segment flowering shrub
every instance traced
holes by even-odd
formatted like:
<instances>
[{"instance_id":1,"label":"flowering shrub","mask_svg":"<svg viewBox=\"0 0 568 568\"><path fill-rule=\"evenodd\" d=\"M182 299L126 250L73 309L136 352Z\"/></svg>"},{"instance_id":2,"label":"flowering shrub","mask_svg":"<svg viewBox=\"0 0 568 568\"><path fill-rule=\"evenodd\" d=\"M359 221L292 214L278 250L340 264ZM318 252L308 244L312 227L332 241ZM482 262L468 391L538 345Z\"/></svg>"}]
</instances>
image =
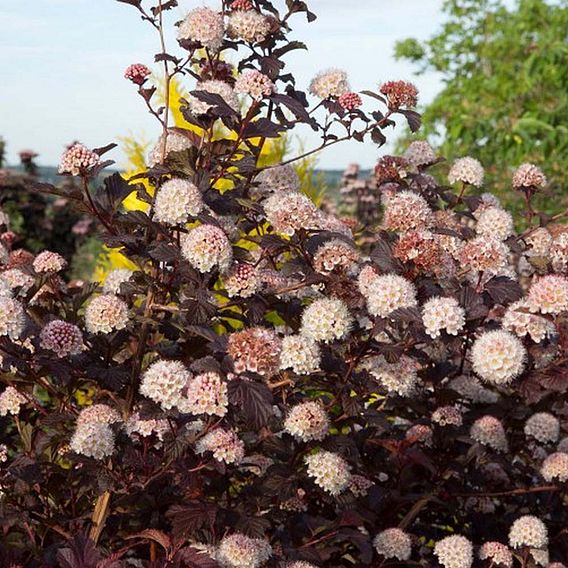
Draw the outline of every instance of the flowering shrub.
<instances>
[{"instance_id":1,"label":"flowering shrub","mask_svg":"<svg viewBox=\"0 0 568 568\"><path fill-rule=\"evenodd\" d=\"M207 92L205 82L190 94L205 106L182 100L182 111L195 130L170 129L167 109L156 109L145 65L134 64L125 72L163 128L148 171L127 182L115 173L96 189L91 182L106 164L101 157L108 149L71 148L62 158L61 171L77 177L83 191L66 196L97 219L105 243L126 255L138 269L111 272L103 285L67 286L58 273L65 261L54 251L40 253L14 272L6 249L0 279L1 422L3 445L0 452L2 562L13 566L213 568L361 566L544 566L568 561L565 500L568 475L566 425L568 277L552 251L565 251L551 233L549 247L533 246L531 237L548 232L546 219L530 209L531 228L517 236L495 197L475 193L483 178L483 166L469 157L458 161L451 170L450 187L440 184L425 170L436 162L430 149L416 145L406 158L383 158L376 169L384 213L367 256L359 250L356 227L322 211L299 192L291 161L263 169L256 162L265 140L304 122L323 135L320 149L347 138L384 142L383 130L399 112L417 129L416 88L398 80L362 94L385 108L366 112L359 105L342 70L324 71L309 86L317 101L312 109L283 67L286 52L303 46L285 38L295 12L314 18L304 2L289 0L284 14L266 0L234 1L218 12L206 7L194 8L179 26L178 39L186 58L161 53L166 91L174 74L226 83ZM139 0L120 0L135 7L159 33L171 1L146 9ZM226 49L250 47L232 74L220 58ZM532 170L514 185L530 199L542 178ZM122 201L134 191L147 210L124 211ZM223 97L235 84L241 96L239 110ZM151 192L135 182L143 177Z\"/></svg>"}]
</instances>

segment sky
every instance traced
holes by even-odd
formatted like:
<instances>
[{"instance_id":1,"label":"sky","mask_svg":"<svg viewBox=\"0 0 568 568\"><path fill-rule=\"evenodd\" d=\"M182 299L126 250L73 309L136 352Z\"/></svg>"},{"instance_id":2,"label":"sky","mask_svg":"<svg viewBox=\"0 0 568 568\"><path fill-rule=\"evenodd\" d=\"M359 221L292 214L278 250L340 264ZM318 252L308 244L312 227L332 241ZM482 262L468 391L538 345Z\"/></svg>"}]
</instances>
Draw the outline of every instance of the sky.
<instances>
[{"instance_id":1,"label":"sky","mask_svg":"<svg viewBox=\"0 0 568 568\"><path fill-rule=\"evenodd\" d=\"M91 147L100 147L129 134L147 140L155 140L160 132L159 124L147 112L133 85L123 78L124 69L132 62L142 62L152 66L153 54L157 52L158 38L149 25L142 22L132 7L114 0L35 0L0 2L0 66L3 84L0 90L0 135L7 141L8 163L17 163L17 153L27 147L40 154L38 161L41 165L56 165L66 144L76 139ZM310 7L319 16L315 23L307 24L299 14L293 21L293 38L303 40L310 51L296 51L288 55L286 70L294 73L300 88L307 89L310 79L319 71L331 66L348 70L352 90L375 89L386 80L402 79L414 81L420 91L420 103L428 103L442 86L439 77L432 73L415 77L413 65L393 60L393 49L396 41L407 37L426 38L436 32L443 20L440 0L311 0ZM354 141L336 145L319 154L319 168L341 169L353 161L369 168L381 153L370 141L364 145ZM179 7L168 13L171 30L168 40L170 53L180 48L175 43L173 23L194 7L205 4L215 7L215 1L179 0ZM308 149L320 143L310 131L301 131L302 143ZM119 148L107 156L122 165L125 159Z\"/></svg>"}]
</instances>

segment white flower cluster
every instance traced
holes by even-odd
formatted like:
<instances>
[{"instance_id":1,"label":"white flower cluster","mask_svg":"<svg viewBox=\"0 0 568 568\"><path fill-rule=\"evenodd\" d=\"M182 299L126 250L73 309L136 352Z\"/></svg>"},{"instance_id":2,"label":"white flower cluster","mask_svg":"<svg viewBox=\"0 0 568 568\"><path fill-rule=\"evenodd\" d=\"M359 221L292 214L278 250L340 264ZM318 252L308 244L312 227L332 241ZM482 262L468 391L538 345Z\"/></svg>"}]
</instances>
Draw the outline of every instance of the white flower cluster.
<instances>
[{"instance_id":1,"label":"white flower cluster","mask_svg":"<svg viewBox=\"0 0 568 568\"><path fill-rule=\"evenodd\" d=\"M228 22L227 30L230 36L237 39L241 39L249 43L262 42L268 35L271 29L271 25L269 19L254 10L238 10L231 13Z\"/></svg>"},{"instance_id":2,"label":"white flower cluster","mask_svg":"<svg viewBox=\"0 0 568 568\"><path fill-rule=\"evenodd\" d=\"M204 224L193 229L182 238L181 247L182 254L187 261L194 267L202 273L206 273L217 267L222 271L226 271L231 264L233 255L231 243L222 229L214 225Z\"/></svg>"},{"instance_id":3,"label":"white flower cluster","mask_svg":"<svg viewBox=\"0 0 568 568\"><path fill-rule=\"evenodd\" d=\"M399 308L412 307L417 306L416 289L412 282L403 277L396 274L385 274L383 275L377 275L368 285L363 288L362 292L366 299L368 311L372 316L387 317L395 310Z\"/></svg>"},{"instance_id":4,"label":"white flower cluster","mask_svg":"<svg viewBox=\"0 0 568 568\"><path fill-rule=\"evenodd\" d=\"M526 435L533 438L542 443L549 443L558 441L560 430L560 421L553 415L546 412L539 412L532 415L526 422L524 427L524 431Z\"/></svg>"},{"instance_id":5,"label":"white flower cluster","mask_svg":"<svg viewBox=\"0 0 568 568\"><path fill-rule=\"evenodd\" d=\"M483 167L479 161L471 157L464 157L456 160L451 167L448 176L448 180L451 185L459 181L468 184L479 187L483 184L484 176L484 171Z\"/></svg>"},{"instance_id":6,"label":"white flower cluster","mask_svg":"<svg viewBox=\"0 0 568 568\"><path fill-rule=\"evenodd\" d=\"M466 537L459 535L453 535L444 538L436 543L434 549L434 554L437 556L440 563L444 568L470 568L473 563L473 547L471 543Z\"/></svg>"},{"instance_id":7,"label":"white flower cluster","mask_svg":"<svg viewBox=\"0 0 568 568\"><path fill-rule=\"evenodd\" d=\"M305 462L307 466L307 473L309 477L313 478L315 483L325 491L329 493L333 496L337 496L348 488L351 476L349 464L340 456L332 452L322 450L305 458Z\"/></svg>"},{"instance_id":8,"label":"white flower cluster","mask_svg":"<svg viewBox=\"0 0 568 568\"><path fill-rule=\"evenodd\" d=\"M203 47L208 48L213 51L218 51L222 45L225 28L222 14L214 11L206 7L199 7L190 11L179 26L178 35L178 40L192 41L200 43Z\"/></svg>"},{"instance_id":9,"label":"white flower cluster","mask_svg":"<svg viewBox=\"0 0 568 568\"><path fill-rule=\"evenodd\" d=\"M268 542L262 539L252 538L240 533L236 533L224 537L221 541L216 552L216 559L223 568L258 568L264 564L272 555L272 549Z\"/></svg>"},{"instance_id":10,"label":"white flower cluster","mask_svg":"<svg viewBox=\"0 0 568 568\"><path fill-rule=\"evenodd\" d=\"M396 363L388 363L383 356L374 357L369 360L363 365L378 382L386 389L389 394L397 394L403 397L409 397L415 392L418 381L417 364L412 358L403 355Z\"/></svg>"},{"instance_id":11,"label":"white flower cluster","mask_svg":"<svg viewBox=\"0 0 568 568\"><path fill-rule=\"evenodd\" d=\"M182 395L182 391L191 378L191 374L181 362L177 361L172 361L160 360L153 363L143 374L140 386L140 393L149 398L160 405L164 410L168 410L176 406L180 402Z\"/></svg>"},{"instance_id":12,"label":"white flower cluster","mask_svg":"<svg viewBox=\"0 0 568 568\"><path fill-rule=\"evenodd\" d=\"M233 430L227 430L222 428L218 428L208 433L199 440L196 445L196 453L203 454L210 452L215 460L229 464L238 464L243 460L245 453L244 444Z\"/></svg>"},{"instance_id":13,"label":"white flower cluster","mask_svg":"<svg viewBox=\"0 0 568 568\"><path fill-rule=\"evenodd\" d=\"M321 441L327 436L329 428L329 420L325 411L319 403L311 401L296 405L292 407L284 423L284 430L300 441L307 442L312 440Z\"/></svg>"},{"instance_id":14,"label":"white flower cluster","mask_svg":"<svg viewBox=\"0 0 568 568\"><path fill-rule=\"evenodd\" d=\"M422 310L422 317L426 332L430 337L435 338L439 337L442 330L446 331L449 335L457 335L463 328L465 324L465 311L459 304L455 298L445 297L433 297L424 304Z\"/></svg>"},{"instance_id":15,"label":"white flower cluster","mask_svg":"<svg viewBox=\"0 0 568 568\"><path fill-rule=\"evenodd\" d=\"M186 386L186 394L177 404L180 411L195 414L205 414L211 416L223 416L227 413L228 405L228 392L227 385L217 373L211 372L207 372L190 379Z\"/></svg>"},{"instance_id":16,"label":"white flower cluster","mask_svg":"<svg viewBox=\"0 0 568 568\"><path fill-rule=\"evenodd\" d=\"M349 92L350 88L346 72L338 69L330 69L321 72L314 77L310 83L309 90L311 94L321 99L326 99L332 97L337 98L344 94Z\"/></svg>"},{"instance_id":17,"label":"white flower cluster","mask_svg":"<svg viewBox=\"0 0 568 568\"><path fill-rule=\"evenodd\" d=\"M386 559L396 559L401 561L405 561L409 560L412 552L411 539L407 533L398 528L391 528L383 531L376 535L373 541L373 544L377 552Z\"/></svg>"},{"instance_id":18,"label":"white flower cluster","mask_svg":"<svg viewBox=\"0 0 568 568\"><path fill-rule=\"evenodd\" d=\"M537 517L530 515L526 515L515 520L509 531L509 545L514 548L519 548L523 546L540 549L546 547L548 543L548 531L545 524Z\"/></svg>"},{"instance_id":19,"label":"white flower cluster","mask_svg":"<svg viewBox=\"0 0 568 568\"><path fill-rule=\"evenodd\" d=\"M24 330L26 322L26 316L22 305L16 300L5 296L0 298L0 336L7 336L12 340L18 339Z\"/></svg>"},{"instance_id":20,"label":"white flower cluster","mask_svg":"<svg viewBox=\"0 0 568 568\"><path fill-rule=\"evenodd\" d=\"M321 357L320 349L317 342L305 336L299 335L289 335L282 338L282 348L280 356L280 370L291 369L294 373L307 375L316 372L319 368Z\"/></svg>"},{"instance_id":21,"label":"white flower cluster","mask_svg":"<svg viewBox=\"0 0 568 568\"><path fill-rule=\"evenodd\" d=\"M495 450L501 452L507 451L508 445L505 430L500 420L490 415L486 415L476 420L471 427L470 431L470 435L474 440Z\"/></svg>"},{"instance_id":22,"label":"white flower cluster","mask_svg":"<svg viewBox=\"0 0 568 568\"><path fill-rule=\"evenodd\" d=\"M500 385L509 383L524 371L526 351L519 339L507 331L501 330L494 330L485 332L476 339L472 346L471 354L473 369L483 380L491 384Z\"/></svg>"},{"instance_id":23,"label":"white flower cluster","mask_svg":"<svg viewBox=\"0 0 568 568\"><path fill-rule=\"evenodd\" d=\"M197 187L188 180L177 178L172 178L164 183L157 191L154 203L154 219L159 222L174 226L183 224L188 222L190 216L197 216L202 210L204 206L201 194Z\"/></svg>"},{"instance_id":24,"label":"white flower cluster","mask_svg":"<svg viewBox=\"0 0 568 568\"><path fill-rule=\"evenodd\" d=\"M555 480L562 482L562 483L568 481L568 453L561 452L557 452L548 456L544 461L541 467L541 473L544 479L548 482Z\"/></svg>"},{"instance_id":25,"label":"white flower cluster","mask_svg":"<svg viewBox=\"0 0 568 568\"><path fill-rule=\"evenodd\" d=\"M15 388L9 385L0 395L0 416L5 416L9 414L18 415L20 411L21 406L26 403L26 398Z\"/></svg>"},{"instance_id":26,"label":"white flower cluster","mask_svg":"<svg viewBox=\"0 0 568 568\"><path fill-rule=\"evenodd\" d=\"M353 319L348 309L341 300L332 298L322 298L315 301L304 309L301 320L300 334L318 342L328 343L345 338L349 333L353 324Z\"/></svg>"},{"instance_id":27,"label":"white flower cluster","mask_svg":"<svg viewBox=\"0 0 568 568\"><path fill-rule=\"evenodd\" d=\"M556 334L556 329L553 323L545 318L530 312L532 306L526 299L522 299L509 305L503 317L502 322L503 328L514 333L520 337L524 337L528 335L534 342L539 343Z\"/></svg>"},{"instance_id":28,"label":"white flower cluster","mask_svg":"<svg viewBox=\"0 0 568 568\"><path fill-rule=\"evenodd\" d=\"M514 225L512 215L500 207L490 207L483 210L477 219L476 232L480 235L494 238L503 241L514 234Z\"/></svg>"},{"instance_id":29,"label":"white flower cluster","mask_svg":"<svg viewBox=\"0 0 568 568\"><path fill-rule=\"evenodd\" d=\"M95 334L101 333L108 334L114 331L123 329L127 326L129 319L128 306L123 300L116 296L111 294L104 294L95 298L90 302L85 311L85 325L88 332Z\"/></svg>"}]
</instances>

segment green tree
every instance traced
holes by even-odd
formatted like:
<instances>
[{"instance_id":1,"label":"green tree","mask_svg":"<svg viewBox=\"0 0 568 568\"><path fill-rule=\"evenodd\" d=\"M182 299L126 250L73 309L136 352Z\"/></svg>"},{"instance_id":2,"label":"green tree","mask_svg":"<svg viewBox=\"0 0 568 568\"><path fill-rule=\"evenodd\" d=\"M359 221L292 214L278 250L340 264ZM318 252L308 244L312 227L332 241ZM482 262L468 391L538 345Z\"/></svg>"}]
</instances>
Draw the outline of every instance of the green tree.
<instances>
[{"instance_id":1,"label":"green tree","mask_svg":"<svg viewBox=\"0 0 568 568\"><path fill-rule=\"evenodd\" d=\"M396 47L396 58L414 61L419 67L419 74L431 69L441 74L444 88L425 110L423 134L449 158L472 155L488 166L486 187L502 195L510 188L510 175L513 168L528 160L538 165L547 173L553 198L541 203L545 210L555 210L559 197L565 197L561 177L568 168L568 99L566 88L568 81L568 0L549 2L542 0L518 0L512 7L501 0L445 0L446 22L438 33L423 43L410 39L399 42Z\"/></svg>"}]
</instances>

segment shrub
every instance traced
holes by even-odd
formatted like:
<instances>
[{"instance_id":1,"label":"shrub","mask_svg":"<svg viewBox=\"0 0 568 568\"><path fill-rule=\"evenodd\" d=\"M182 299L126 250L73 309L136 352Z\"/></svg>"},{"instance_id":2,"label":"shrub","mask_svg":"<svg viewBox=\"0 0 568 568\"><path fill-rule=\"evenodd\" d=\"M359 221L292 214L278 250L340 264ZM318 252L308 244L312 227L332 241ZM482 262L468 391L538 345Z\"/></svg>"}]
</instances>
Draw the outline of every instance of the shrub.
<instances>
[{"instance_id":1,"label":"shrub","mask_svg":"<svg viewBox=\"0 0 568 568\"><path fill-rule=\"evenodd\" d=\"M568 281L558 260L551 262L555 239L536 241L538 214L529 207L530 229L519 236L487 223L477 230L483 212L501 207L494 196L471 197L469 183L479 184L484 172L465 159L454 170L455 188L437 184L426 169L401 158L380 161L392 173L379 184L385 213L368 258L359 252L353 229L300 194L290 162L260 169L256 163L265 140L304 122L322 134L322 148L348 138L380 142L393 114L403 114L416 129L415 88L403 82L390 82L369 98L386 105L385 111L344 110L337 101L349 90L345 73L334 70L319 74L312 84L321 118L283 70L282 56L301 45L285 39L294 12L314 17L303 2L289 1L287 13L279 13L269 1L235 1L220 14L202 7L192 11L180 26L179 42L187 52L185 60L162 52L166 89L173 74L225 81L227 90L235 77L220 56L226 48L248 46L236 79L245 93L241 115L217 93L196 90L190 94L210 106L196 117L182 101L182 112L202 133L169 128L167 113L152 106L154 90L141 66L126 73L164 129L148 170L128 181L114 173L96 190L90 183L105 165L101 158L108 149L73 148L64 155L61 169L76 176L82 190L66 196L97 218L105 245L123 253L137 269L110 273L104 285L67 285L59 275L60 259L51 253L0 274L1 424L4 443L1 455L3 563L23 566L126 567L386 566L395 563L468 568L476 555L487 567L502 559L528 567L549 555L557 562L566 561L566 439L561 439L566 415L566 321ZM168 2L147 11L138 0L127 0L161 33ZM121 204L134 191L147 209L127 212ZM212 139L217 121L235 135ZM521 186L529 204L537 186ZM227 19L232 20L230 40L222 34ZM194 208L177 195L186 190ZM155 210L159 199L168 222Z\"/></svg>"}]
</instances>

